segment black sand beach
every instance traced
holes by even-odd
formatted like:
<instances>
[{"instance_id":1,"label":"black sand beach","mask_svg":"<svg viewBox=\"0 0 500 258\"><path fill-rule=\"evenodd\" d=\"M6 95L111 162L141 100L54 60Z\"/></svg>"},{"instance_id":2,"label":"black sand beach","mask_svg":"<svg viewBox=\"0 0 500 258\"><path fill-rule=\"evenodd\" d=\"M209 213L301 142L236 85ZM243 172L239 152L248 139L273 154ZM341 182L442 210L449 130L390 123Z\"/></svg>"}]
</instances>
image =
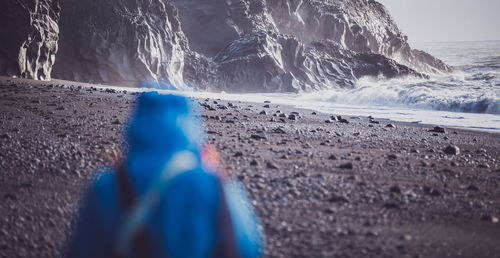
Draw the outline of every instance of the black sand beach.
<instances>
[{"instance_id":1,"label":"black sand beach","mask_svg":"<svg viewBox=\"0 0 500 258\"><path fill-rule=\"evenodd\" d=\"M323 114L270 103L230 103L213 99L199 99L200 109L207 128L208 141L216 145L229 171L241 180L253 201L261 220L267 240L267 257L500 257L500 134L446 128L445 133L431 131L435 126L403 123L360 117L343 117L344 121L329 118L332 114ZM105 153L111 149L122 151L122 134L135 98L135 93L92 88L88 85L60 81L40 82L0 77L0 257L60 257L83 188L95 175L96 170L108 164Z\"/></svg>"}]
</instances>

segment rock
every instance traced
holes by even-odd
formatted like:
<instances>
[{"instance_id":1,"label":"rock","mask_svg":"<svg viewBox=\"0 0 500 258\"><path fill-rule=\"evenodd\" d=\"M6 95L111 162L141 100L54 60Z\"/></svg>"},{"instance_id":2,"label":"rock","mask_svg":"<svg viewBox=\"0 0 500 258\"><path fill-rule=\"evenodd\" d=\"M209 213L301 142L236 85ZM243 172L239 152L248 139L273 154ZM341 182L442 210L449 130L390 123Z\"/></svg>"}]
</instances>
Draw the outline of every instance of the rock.
<instances>
[{"instance_id":1,"label":"rock","mask_svg":"<svg viewBox=\"0 0 500 258\"><path fill-rule=\"evenodd\" d=\"M395 125L390 123L391 124L387 124L386 127L389 128L395 128L396 126Z\"/></svg>"},{"instance_id":2,"label":"rock","mask_svg":"<svg viewBox=\"0 0 500 258\"><path fill-rule=\"evenodd\" d=\"M390 188L390 192L397 193L401 193L401 188L399 186L395 185L396 186L393 186Z\"/></svg>"},{"instance_id":3,"label":"rock","mask_svg":"<svg viewBox=\"0 0 500 258\"><path fill-rule=\"evenodd\" d=\"M337 157L335 155L331 155L327 158L330 160L337 160Z\"/></svg>"},{"instance_id":4,"label":"rock","mask_svg":"<svg viewBox=\"0 0 500 258\"><path fill-rule=\"evenodd\" d=\"M332 121L330 120L325 120L325 123L332 123Z\"/></svg>"},{"instance_id":5,"label":"rock","mask_svg":"<svg viewBox=\"0 0 500 258\"><path fill-rule=\"evenodd\" d=\"M273 133L282 134L286 134L286 130L285 132L282 128L279 127L272 130Z\"/></svg>"},{"instance_id":6,"label":"rock","mask_svg":"<svg viewBox=\"0 0 500 258\"><path fill-rule=\"evenodd\" d=\"M6 1L0 2L0 38L2 43L0 45L0 75L14 76L24 78L39 80L50 80L52 70L55 60L55 56L58 50L59 27L58 24L60 17L60 0L38 0Z\"/></svg>"},{"instance_id":7,"label":"rock","mask_svg":"<svg viewBox=\"0 0 500 258\"><path fill-rule=\"evenodd\" d=\"M342 164L339 166L339 168L344 169L353 169L353 164L350 162Z\"/></svg>"},{"instance_id":8,"label":"rock","mask_svg":"<svg viewBox=\"0 0 500 258\"><path fill-rule=\"evenodd\" d=\"M431 132L442 133L446 133L446 129L443 127L435 126L437 127L432 128L434 129L428 130Z\"/></svg>"},{"instance_id":9,"label":"rock","mask_svg":"<svg viewBox=\"0 0 500 258\"><path fill-rule=\"evenodd\" d=\"M389 160L395 160L399 157L395 154L390 154L387 156Z\"/></svg>"},{"instance_id":10,"label":"rock","mask_svg":"<svg viewBox=\"0 0 500 258\"><path fill-rule=\"evenodd\" d=\"M348 203L349 201L348 199L342 196L336 195L332 195L332 196L328 198L328 202L335 203Z\"/></svg>"},{"instance_id":11,"label":"rock","mask_svg":"<svg viewBox=\"0 0 500 258\"><path fill-rule=\"evenodd\" d=\"M278 169L278 166L277 166L271 162L267 162L266 167L270 169Z\"/></svg>"},{"instance_id":12,"label":"rock","mask_svg":"<svg viewBox=\"0 0 500 258\"><path fill-rule=\"evenodd\" d=\"M383 207L387 209L395 209L399 210L400 208L400 207L397 203L393 202L387 202L383 204Z\"/></svg>"},{"instance_id":13,"label":"rock","mask_svg":"<svg viewBox=\"0 0 500 258\"><path fill-rule=\"evenodd\" d=\"M472 184L468 186L467 189L467 190L472 191L477 191L480 189L478 187Z\"/></svg>"},{"instance_id":14,"label":"rock","mask_svg":"<svg viewBox=\"0 0 500 258\"><path fill-rule=\"evenodd\" d=\"M242 157L243 155L244 154L240 151L237 151L234 155L234 157Z\"/></svg>"},{"instance_id":15,"label":"rock","mask_svg":"<svg viewBox=\"0 0 500 258\"><path fill-rule=\"evenodd\" d=\"M117 119L113 121L112 124L116 125L120 125L122 123Z\"/></svg>"},{"instance_id":16,"label":"rock","mask_svg":"<svg viewBox=\"0 0 500 258\"><path fill-rule=\"evenodd\" d=\"M250 164L252 166L257 166L258 164L258 163L255 159L251 161Z\"/></svg>"},{"instance_id":17,"label":"rock","mask_svg":"<svg viewBox=\"0 0 500 258\"><path fill-rule=\"evenodd\" d=\"M349 121L346 119L340 119L339 122L347 124L349 124Z\"/></svg>"},{"instance_id":18,"label":"rock","mask_svg":"<svg viewBox=\"0 0 500 258\"><path fill-rule=\"evenodd\" d=\"M266 136L259 134L253 134L249 137L252 139L257 140L266 140L267 138Z\"/></svg>"},{"instance_id":19,"label":"rock","mask_svg":"<svg viewBox=\"0 0 500 258\"><path fill-rule=\"evenodd\" d=\"M288 119L291 120L297 120L297 119L296 115L292 114L288 116Z\"/></svg>"},{"instance_id":20,"label":"rock","mask_svg":"<svg viewBox=\"0 0 500 258\"><path fill-rule=\"evenodd\" d=\"M456 155L460 154L460 150L459 147L458 147L454 145L450 145L446 147L443 151L445 154L452 155Z\"/></svg>"},{"instance_id":21,"label":"rock","mask_svg":"<svg viewBox=\"0 0 500 258\"><path fill-rule=\"evenodd\" d=\"M259 113L261 115L267 115L267 112L264 110Z\"/></svg>"},{"instance_id":22,"label":"rock","mask_svg":"<svg viewBox=\"0 0 500 258\"><path fill-rule=\"evenodd\" d=\"M270 108L270 105L267 104L262 107L264 108Z\"/></svg>"},{"instance_id":23,"label":"rock","mask_svg":"<svg viewBox=\"0 0 500 258\"><path fill-rule=\"evenodd\" d=\"M142 1L128 0L121 1L111 0L88 1L72 0L63 0L62 5L62 11L60 25L60 48L56 57L57 61L54 68L53 74L56 78L78 81L108 84L117 84L136 87L146 80L150 80L146 87L162 88L166 89L187 88L183 76L184 63L190 54L187 40L182 31L176 8L165 1L159 0Z\"/></svg>"}]
</instances>

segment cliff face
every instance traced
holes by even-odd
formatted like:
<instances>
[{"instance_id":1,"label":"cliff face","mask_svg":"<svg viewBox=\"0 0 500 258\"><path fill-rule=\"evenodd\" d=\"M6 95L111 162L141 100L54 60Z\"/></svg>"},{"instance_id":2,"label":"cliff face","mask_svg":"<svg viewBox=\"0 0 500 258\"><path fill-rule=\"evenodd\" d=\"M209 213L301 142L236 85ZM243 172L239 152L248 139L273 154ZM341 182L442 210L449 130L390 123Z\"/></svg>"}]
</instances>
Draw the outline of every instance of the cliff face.
<instances>
[{"instance_id":1,"label":"cliff face","mask_svg":"<svg viewBox=\"0 0 500 258\"><path fill-rule=\"evenodd\" d=\"M54 77L70 80L136 86L141 82L147 79L158 80L165 80L172 84L183 87L183 80L184 56L187 49L187 43L177 19L177 9L161 0L98 0L91 1L65 0L62 7L60 51L54 73Z\"/></svg>"},{"instance_id":2,"label":"cliff face","mask_svg":"<svg viewBox=\"0 0 500 258\"><path fill-rule=\"evenodd\" d=\"M0 6L0 74L39 80L50 80L52 67L55 61L55 57L58 47L58 35L59 31L58 24L60 12L59 0L26 0L22 1L10 0L3 0Z\"/></svg>"},{"instance_id":3,"label":"cliff face","mask_svg":"<svg viewBox=\"0 0 500 258\"><path fill-rule=\"evenodd\" d=\"M0 72L38 79L48 79L58 43L60 48L52 75L57 78L88 82L137 86L144 80L164 81L177 88L194 87L192 88L238 92L289 92L306 91L339 87L354 87L360 77L371 76L391 78L399 76L422 76L426 73L448 72L453 69L427 53L411 49L404 34L400 31L384 7L374 0L207 0L63 0L60 24L61 32L57 41L59 10L58 0L33 0L33 8L19 5L17 0L6 0L5 4L14 15L14 19L1 18L13 26L2 26L1 35L17 32L1 50Z\"/></svg>"}]
</instances>

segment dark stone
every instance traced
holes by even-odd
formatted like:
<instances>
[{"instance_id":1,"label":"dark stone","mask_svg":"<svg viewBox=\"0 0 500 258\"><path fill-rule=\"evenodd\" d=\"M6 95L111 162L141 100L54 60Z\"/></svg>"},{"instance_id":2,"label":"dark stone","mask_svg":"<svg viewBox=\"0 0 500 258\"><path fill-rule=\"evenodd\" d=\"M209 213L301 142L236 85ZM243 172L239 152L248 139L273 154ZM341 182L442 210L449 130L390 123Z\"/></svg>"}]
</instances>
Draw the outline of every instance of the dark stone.
<instances>
[{"instance_id":1,"label":"dark stone","mask_svg":"<svg viewBox=\"0 0 500 258\"><path fill-rule=\"evenodd\" d=\"M296 120L297 119L296 115L292 114L288 116L288 119L292 120Z\"/></svg>"},{"instance_id":2,"label":"dark stone","mask_svg":"<svg viewBox=\"0 0 500 258\"><path fill-rule=\"evenodd\" d=\"M264 110L259 113L261 115L267 115L267 112Z\"/></svg>"},{"instance_id":3,"label":"dark stone","mask_svg":"<svg viewBox=\"0 0 500 258\"><path fill-rule=\"evenodd\" d=\"M270 169L278 169L278 166L277 166L271 162L267 162L266 167Z\"/></svg>"},{"instance_id":4,"label":"dark stone","mask_svg":"<svg viewBox=\"0 0 500 258\"><path fill-rule=\"evenodd\" d=\"M267 138L266 136L257 134L252 134L250 138L256 140L266 140Z\"/></svg>"},{"instance_id":5,"label":"dark stone","mask_svg":"<svg viewBox=\"0 0 500 258\"><path fill-rule=\"evenodd\" d=\"M472 191L477 191L480 189L476 186L471 184L471 186L470 184L467 188L467 190Z\"/></svg>"},{"instance_id":6,"label":"dark stone","mask_svg":"<svg viewBox=\"0 0 500 258\"><path fill-rule=\"evenodd\" d=\"M397 186L393 186L390 188L390 192L397 193L401 193L401 189L400 187L396 185Z\"/></svg>"},{"instance_id":7,"label":"dark stone","mask_svg":"<svg viewBox=\"0 0 500 258\"><path fill-rule=\"evenodd\" d=\"M394 128L397 127L393 124L387 124L386 127L389 128Z\"/></svg>"},{"instance_id":8,"label":"dark stone","mask_svg":"<svg viewBox=\"0 0 500 258\"><path fill-rule=\"evenodd\" d=\"M442 133L446 133L446 129L443 127L435 126L437 127L432 128L434 129L428 130L431 132Z\"/></svg>"},{"instance_id":9,"label":"dark stone","mask_svg":"<svg viewBox=\"0 0 500 258\"><path fill-rule=\"evenodd\" d=\"M258 164L259 163L255 160L252 160L250 163L251 166L257 166Z\"/></svg>"},{"instance_id":10,"label":"dark stone","mask_svg":"<svg viewBox=\"0 0 500 258\"><path fill-rule=\"evenodd\" d=\"M384 203L383 206L384 208L389 209L398 209L399 211L400 207L397 203L393 202L386 202L388 203Z\"/></svg>"},{"instance_id":11,"label":"dark stone","mask_svg":"<svg viewBox=\"0 0 500 258\"><path fill-rule=\"evenodd\" d=\"M237 151L234 155L234 157L242 157L243 155L244 154L240 151Z\"/></svg>"},{"instance_id":12,"label":"dark stone","mask_svg":"<svg viewBox=\"0 0 500 258\"><path fill-rule=\"evenodd\" d=\"M340 165L339 168L344 169L353 169L353 165L350 161L349 163L345 163Z\"/></svg>"},{"instance_id":13,"label":"dark stone","mask_svg":"<svg viewBox=\"0 0 500 258\"><path fill-rule=\"evenodd\" d=\"M332 196L328 198L328 202L335 203L348 203L349 201L348 199L342 196L336 195L332 195Z\"/></svg>"},{"instance_id":14,"label":"dark stone","mask_svg":"<svg viewBox=\"0 0 500 258\"><path fill-rule=\"evenodd\" d=\"M395 154L389 154L388 157L389 160L395 160L399 157Z\"/></svg>"},{"instance_id":15,"label":"dark stone","mask_svg":"<svg viewBox=\"0 0 500 258\"><path fill-rule=\"evenodd\" d=\"M446 147L443 151L445 154L452 155L456 155L460 154L460 150L457 146L453 145L450 145Z\"/></svg>"}]
</instances>

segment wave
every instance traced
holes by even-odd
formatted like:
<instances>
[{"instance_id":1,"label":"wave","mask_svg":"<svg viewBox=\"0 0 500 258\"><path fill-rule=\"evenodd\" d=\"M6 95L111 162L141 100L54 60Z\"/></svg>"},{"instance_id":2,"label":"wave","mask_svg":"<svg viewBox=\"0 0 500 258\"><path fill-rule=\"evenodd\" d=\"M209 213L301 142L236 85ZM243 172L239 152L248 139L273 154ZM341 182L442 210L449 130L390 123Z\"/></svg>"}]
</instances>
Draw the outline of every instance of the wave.
<instances>
[{"instance_id":1,"label":"wave","mask_svg":"<svg viewBox=\"0 0 500 258\"><path fill-rule=\"evenodd\" d=\"M477 113L500 114L500 88L493 86L484 86L483 82L480 86L470 82L466 75L460 73L444 77L428 80L420 80L409 78L404 78L389 80L382 80L371 78L362 78L358 83L356 89L342 90L331 90L307 94L311 100L320 101L338 104L366 106L389 107L399 107L445 111L473 113Z\"/></svg>"}]
</instances>

